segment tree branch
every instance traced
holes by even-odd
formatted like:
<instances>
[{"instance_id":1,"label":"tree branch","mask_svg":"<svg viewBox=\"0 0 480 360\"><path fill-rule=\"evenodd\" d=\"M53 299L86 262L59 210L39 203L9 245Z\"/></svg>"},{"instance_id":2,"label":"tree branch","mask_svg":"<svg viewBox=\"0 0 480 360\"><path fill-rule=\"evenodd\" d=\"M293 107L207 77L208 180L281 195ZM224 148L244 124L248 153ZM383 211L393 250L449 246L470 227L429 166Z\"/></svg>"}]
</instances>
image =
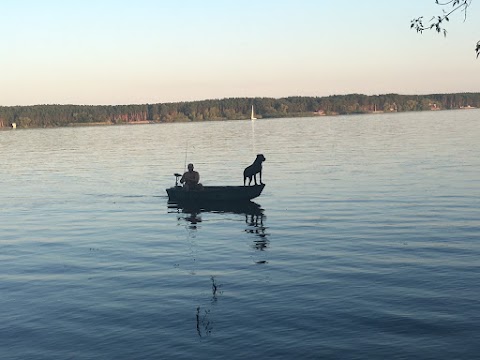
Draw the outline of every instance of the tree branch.
<instances>
[{"instance_id":1,"label":"tree branch","mask_svg":"<svg viewBox=\"0 0 480 360\"><path fill-rule=\"evenodd\" d=\"M472 0L449 0L442 2L435 0L436 4L442 7L442 15L433 16L428 22L429 23L424 24L423 20L423 16L411 20L411 24L410 28L416 29L417 33L422 33L426 30L430 30L434 29L437 33L441 33L445 36L447 35L447 31L444 25L444 21L448 22L450 15L460 10L464 13L464 21L466 21L468 8L471 4ZM478 59L480 55L480 40L476 45L475 50ZM451 6L450 10L445 10L450 4Z\"/></svg>"}]
</instances>

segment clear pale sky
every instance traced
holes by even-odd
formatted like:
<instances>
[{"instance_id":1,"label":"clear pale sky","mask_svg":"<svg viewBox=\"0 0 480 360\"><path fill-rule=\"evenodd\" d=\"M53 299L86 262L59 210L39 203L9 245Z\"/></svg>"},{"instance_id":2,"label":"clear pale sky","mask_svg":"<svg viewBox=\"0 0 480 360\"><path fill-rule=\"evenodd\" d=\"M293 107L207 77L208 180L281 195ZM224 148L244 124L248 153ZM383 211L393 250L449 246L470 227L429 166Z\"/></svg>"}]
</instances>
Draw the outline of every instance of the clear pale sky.
<instances>
[{"instance_id":1,"label":"clear pale sky","mask_svg":"<svg viewBox=\"0 0 480 360\"><path fill-rule=\"evenodd\" d=\"M428 18L441 12L434 0L322 0L131 0L0 0L0 106L44 104L139 104L241 97L324 96L349 93L378 94L392 93L418 94L480 91L480 60L475 58L475 44L480 38L480 0L473 1L466 22L460 13L450 19L446 38L431 31L420 35L409 28L411 19L423 15Z\"/></svg>"}]
</instances>

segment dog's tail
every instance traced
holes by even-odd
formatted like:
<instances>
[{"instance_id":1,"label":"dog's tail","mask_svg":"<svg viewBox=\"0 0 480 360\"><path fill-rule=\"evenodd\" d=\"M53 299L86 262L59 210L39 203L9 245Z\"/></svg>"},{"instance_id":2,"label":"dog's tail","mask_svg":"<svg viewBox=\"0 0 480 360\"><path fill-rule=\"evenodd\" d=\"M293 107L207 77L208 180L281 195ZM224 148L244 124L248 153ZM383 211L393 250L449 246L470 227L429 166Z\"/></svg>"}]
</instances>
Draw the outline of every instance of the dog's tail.
<instances>
[{"instance_id":1,"label":"dog's tail","mask_svg":"<svg viewBox=\"0 0 480 360\"><path fill-rule=\"evenodd\" d=\"M246 186L246 181L247 177L248 177L246 173L247 173L247 169L245 169L243 173L244 186Z\"/></svg>"}]
</instances>

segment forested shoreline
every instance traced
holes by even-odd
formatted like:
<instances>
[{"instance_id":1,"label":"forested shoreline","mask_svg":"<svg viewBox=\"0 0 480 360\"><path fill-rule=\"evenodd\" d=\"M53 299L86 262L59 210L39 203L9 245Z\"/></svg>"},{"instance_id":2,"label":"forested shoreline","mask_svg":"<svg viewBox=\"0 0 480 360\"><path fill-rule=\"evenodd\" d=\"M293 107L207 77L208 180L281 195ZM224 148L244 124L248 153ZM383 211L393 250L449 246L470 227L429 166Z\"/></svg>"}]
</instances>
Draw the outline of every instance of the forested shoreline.
<instances>
[{"instance_id":1,"label":"forested shoreline","mask_svg":"<svg viewBox=\"0 0 480 360\"><path fill-rule=\"evenodd\" d=\"M303 96L280 98L232 98L186 102L133 105L44 105L0 107L0 128L9 128L14 124L19 128L55 127L105 124L159 123L218 120L236 120L249 119L252 104L257 118L272 118L372 113L379 112L396 112L457 109L466 108L480 108L480 93L455 93L453 94L407 95L392 94L380 95L364 95L360 94L340 95L335 95L324 97L307 97Z\"/></svg>"}]
</instances>

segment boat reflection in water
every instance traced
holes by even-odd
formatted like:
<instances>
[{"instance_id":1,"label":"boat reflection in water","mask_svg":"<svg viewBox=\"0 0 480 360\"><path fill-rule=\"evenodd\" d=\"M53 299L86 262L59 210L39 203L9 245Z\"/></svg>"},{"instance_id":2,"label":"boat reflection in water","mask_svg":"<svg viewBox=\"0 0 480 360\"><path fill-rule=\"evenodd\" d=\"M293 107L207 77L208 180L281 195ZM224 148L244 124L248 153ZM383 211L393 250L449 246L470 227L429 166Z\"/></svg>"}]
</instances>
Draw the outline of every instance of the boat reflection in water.
<instances>
[{"instance_id":1,"label":"boat reflection in water","mask_svg":"<svg viewBox=\"0 0 480 360\"><path fill-rule=\"evenodd\" d=\"M237 214L244 217L245 221L244 232L253 236L254 238L252 247L257 254L262 257L266 255L265 251L269 245L268 235L266 232L264 209L258 204L252 201L228 203L223 201L218 203L210 202L204 204L192 203L178 203L168 202L169 211L177 213L177 220L187 223L189 234L189 238L194 239L200 228L199 225L202 221L202 214L208 213L215 214ZM216 275L210 275L211 293L208 303L204 302L199 304L195 309L195 326L196 332L199 337L207 337L211 335L214 327L215 309L220 298L223 293L222 285ZM253 261L257 264L267 264L268 262L264 259L257 259ZM209 222L206 220L205 225Z\"/></svg>"},{"instance_id":2,"label":"boat reflection in water","mask_svg":"<svg viewBox=\"0 0 480 360\"><path fill-rule=\"evenodd\" d=\"M216 201L200 202L169 202L167 206L171 209L179 209L186 213L199 213L203 212L224 213L244 214L251 215L259 215L263 214L264 210L260 206L260 205L252 201L248 200L247 201L235 202Z\"/></svg>"},{"instance_id":3,"label":"boat reflection in water","mask_svg":"<svg viewBox=\"0 0 480 360\"><path fill-rule=\"evenodd\" d=\"M269 241L267 237L266 228L264 224L265 217L263 208L257 203L250 201L234 202L230 203L226 202L190 203L178 203L168 202L168 208L177 210L175 211L184 215L177 220L183 219L189 223L189 228L195 230L198 224L202 222L201 213L226 213L244 215L246 225L245 232L250 234L255 235L254 248L261 251L265 250L269 246Z\"/></svg>"}]
</instances>

